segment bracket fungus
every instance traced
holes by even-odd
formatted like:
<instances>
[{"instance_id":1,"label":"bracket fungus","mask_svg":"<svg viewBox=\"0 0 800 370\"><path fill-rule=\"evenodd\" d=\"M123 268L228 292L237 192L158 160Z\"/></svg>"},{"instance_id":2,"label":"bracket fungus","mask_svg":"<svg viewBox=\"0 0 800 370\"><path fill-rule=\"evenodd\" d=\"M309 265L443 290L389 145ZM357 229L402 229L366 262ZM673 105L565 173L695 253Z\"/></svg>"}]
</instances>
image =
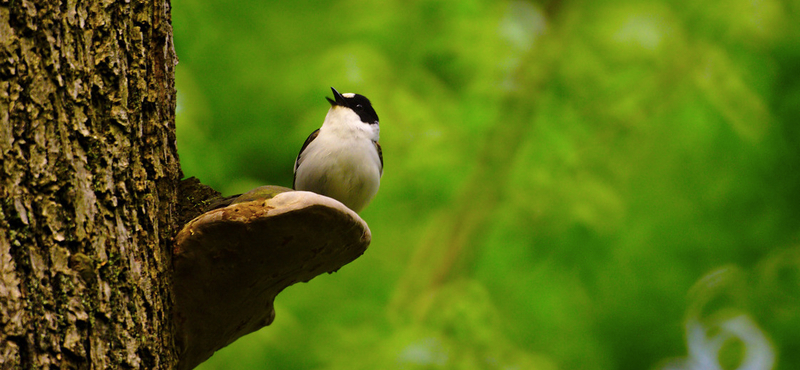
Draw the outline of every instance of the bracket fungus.
<instances>
[{"instance_id":1,"label":"bracket fungus","mask_svg":"<svg viewBox=\"0 0 800 370\"><path fill-rule=\"evenodd\" d=\"M354 212L336 200L310 192L298 191L277 192L273 187L263 196L243 196L230 205L208 211L188 222L175 238L174 259L175 324L178 331L179 369L192 369L207 359L215 352L238 338L272 323L275 315L273 304L277 294L287 287L298 282L306 282L323 273L332 273L364 253L371 240L371 234L367 224Z\"/></svg>"}]
</instances>

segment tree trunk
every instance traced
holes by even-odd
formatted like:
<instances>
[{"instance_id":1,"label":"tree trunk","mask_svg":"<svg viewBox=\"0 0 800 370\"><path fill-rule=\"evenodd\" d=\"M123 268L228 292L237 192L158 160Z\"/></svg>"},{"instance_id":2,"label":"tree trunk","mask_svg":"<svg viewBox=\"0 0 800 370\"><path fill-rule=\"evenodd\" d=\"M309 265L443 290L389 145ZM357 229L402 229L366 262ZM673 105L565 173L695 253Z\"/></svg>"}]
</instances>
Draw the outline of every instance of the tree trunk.
<instances>
[{"instance_id":1,"label":"tree trunk","mask_svg":"<svg viewBox=\"0 0 800 370\"><path fill-rule=\"evenodd\" d=\"M174 55L169 0L141 1L0 0L0 368L116 369L120 368L171 369L177 361L173 342L170 239L175 233L176 189L181 176L175 143Z\"/></svg>"}]
</instances>

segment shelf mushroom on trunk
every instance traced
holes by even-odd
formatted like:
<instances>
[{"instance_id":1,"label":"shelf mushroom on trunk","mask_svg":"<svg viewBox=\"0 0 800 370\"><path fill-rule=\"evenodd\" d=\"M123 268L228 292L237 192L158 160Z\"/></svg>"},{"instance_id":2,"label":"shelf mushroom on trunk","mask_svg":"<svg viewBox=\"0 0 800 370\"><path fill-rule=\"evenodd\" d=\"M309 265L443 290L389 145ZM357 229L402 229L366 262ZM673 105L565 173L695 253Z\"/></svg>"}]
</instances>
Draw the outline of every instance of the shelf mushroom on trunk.
<instances>
[{"instance_id":1,"label":"shelf mushroom on trunk","mask_svg":"<svg viewBox=\"0 0 800 370\"><path fill-rule=\"evenodd\" d=\"M277 294L287 287L298 282L306 282L321 274L334 272L364 253L371 240L371 234L367 224L354 212L336 200L313 193L270 186L258 188L234 200L232 204L206 212L188 222L176 236L173 257L174 272L175 322L178 331L179 369L191 369L209 358L215 351L224 347L238 338L272 323L275 315L273 304Z\"/></svg>"}]
</instances>

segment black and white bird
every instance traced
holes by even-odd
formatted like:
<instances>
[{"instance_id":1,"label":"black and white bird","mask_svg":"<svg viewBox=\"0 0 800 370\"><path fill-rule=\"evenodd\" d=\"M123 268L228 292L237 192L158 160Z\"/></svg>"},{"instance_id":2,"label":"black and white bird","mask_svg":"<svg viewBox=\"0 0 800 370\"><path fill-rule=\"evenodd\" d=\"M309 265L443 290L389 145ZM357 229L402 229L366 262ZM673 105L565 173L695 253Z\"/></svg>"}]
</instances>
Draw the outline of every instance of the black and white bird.
<instances>
[{"instance_id":1,"label":"black and white bird","mask_svg":"<svg viewBox=\"0 0 800 370\"><path fill-rule=\"evenodd\" d=\"M295 161L293 186L295 190L309 191L336 199L355 212L359 212L367 206L378 191L383 168L382 150L379 144L379 119L369 100L363 95L348 93L341 94L332 87L334 99L327 98L331 106L321 127L310 134L303 145Z\"/></svg>"}]
</instances>

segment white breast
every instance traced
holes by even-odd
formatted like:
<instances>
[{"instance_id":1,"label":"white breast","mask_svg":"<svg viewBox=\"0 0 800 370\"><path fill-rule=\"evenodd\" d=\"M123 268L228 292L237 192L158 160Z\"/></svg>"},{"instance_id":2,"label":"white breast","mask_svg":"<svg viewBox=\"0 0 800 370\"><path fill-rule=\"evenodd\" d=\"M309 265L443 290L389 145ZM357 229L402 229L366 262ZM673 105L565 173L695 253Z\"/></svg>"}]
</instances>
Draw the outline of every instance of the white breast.
<instances>
[{"instance_id":1,"label":"white breast","mask_svg":"<svg viewBox=\"0 0 800 370\"><path fill-rule=\"evenodd\" d=\"M381 175L381 162L373 141L378 139L378 126L363 123L353 111L339 107L332 107L318 135L306 148L300 156L299 165L296 169L295 189L310 191L336 199L354 211L359 212L371 201L378 191Z\"/></svg>"}]
</instances>

